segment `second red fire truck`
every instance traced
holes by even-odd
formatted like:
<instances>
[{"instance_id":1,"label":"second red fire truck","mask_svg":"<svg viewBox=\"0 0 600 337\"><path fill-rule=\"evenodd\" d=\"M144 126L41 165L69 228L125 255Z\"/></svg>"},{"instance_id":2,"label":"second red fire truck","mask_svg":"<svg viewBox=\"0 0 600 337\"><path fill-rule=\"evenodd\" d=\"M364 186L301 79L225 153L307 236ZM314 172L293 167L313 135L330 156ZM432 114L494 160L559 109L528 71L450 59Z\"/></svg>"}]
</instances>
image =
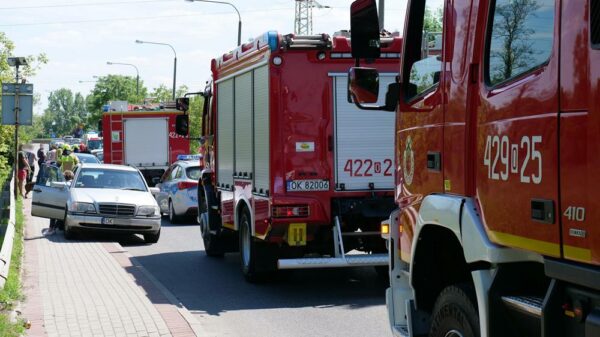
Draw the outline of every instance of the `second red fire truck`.
<instances>
[{"instance_id":1,"label":"second red fire truck","mask_svg":"<svg viewBox=\"0 0 600 337\"><path fill-rule=\"evenodd\" d=\"M387 262L385 242L377 235L380 221L388 216L393 207L393 140L394 116L383 113L375 118L358 113L358 109L348 102L346 71L354 62L350 54L349 38L343 34L305 36L281 35L275 32L268 32L255 40L211 61L212 81L204 91L205 103L202 121L203 157L206 166L201 179L199 202L201 229L207 255L219 255L240 249L242 272L249 281L257 280L264 272L281 269L357 266L385 266ZM382 73L382 85L393 82L399 65L401 42L399 37L390 36L383 39L383 55L372 64ZM352 254L355 249L369 254Z\"/></svg>"}]
</instances>

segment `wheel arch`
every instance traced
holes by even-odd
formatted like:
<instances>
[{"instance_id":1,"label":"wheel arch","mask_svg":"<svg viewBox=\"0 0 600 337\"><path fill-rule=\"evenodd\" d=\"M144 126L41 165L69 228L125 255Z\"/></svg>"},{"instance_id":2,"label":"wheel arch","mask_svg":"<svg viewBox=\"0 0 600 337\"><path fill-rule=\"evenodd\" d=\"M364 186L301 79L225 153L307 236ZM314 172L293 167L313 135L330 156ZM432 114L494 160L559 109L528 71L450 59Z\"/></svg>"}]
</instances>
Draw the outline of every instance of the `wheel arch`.
<instances>
[{"instance_id":1,"label":"wheel arch","mask_svg":"<svg viewBox=\"0 0 600 337\"><path fill-rule=\"evenodd\" d=\"M255 232L255 228L254 224L253 213L251 210L253 208L251 208L249 200L243 198L238 201L236 205L235 216L235 227L238 231L240 227L240 225L241 217L244 211L247 211L250 216L250 225L252 234L254 237Z\"/></svg>"}]
</instances>

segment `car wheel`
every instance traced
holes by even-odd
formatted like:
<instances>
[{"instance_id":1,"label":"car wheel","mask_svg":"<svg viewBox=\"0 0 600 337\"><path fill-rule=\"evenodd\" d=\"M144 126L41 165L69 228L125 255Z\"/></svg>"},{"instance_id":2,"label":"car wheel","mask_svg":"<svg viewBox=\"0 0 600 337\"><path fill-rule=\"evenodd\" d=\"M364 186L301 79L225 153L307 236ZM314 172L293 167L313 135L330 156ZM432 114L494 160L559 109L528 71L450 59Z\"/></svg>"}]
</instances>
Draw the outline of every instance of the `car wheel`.
<instances>
[{"instance_id":1,"label":"car wheel","mask_svg":"<svg viewBox=\"0 0 600 337\"><path fill-rule=\"evenodd\" d=\"M179 217L175 212L172 201L170 199L169 202L169 220L171 224L175 224L179 222Z\"/></svg>"},{"instance_id":2,"label":"car wheel","mask_svg":"<svg viewBox=\"0 0 600 337\"><path fill-rule=\"evenodd\" d=\"M206 255L212 257L220 257L224 256L224 253L222 247L223 244L221 239L215 234L210 233L210 229L208 223L208 216L204 216L200 215L200 227L203 241Z\"/></svg>"},{"instance_id":3,"label":"car wheel","mask_svg":"<svg viewBox=\"0 0 600 337\"><path fill-rule=\"evenodd\" d=\"M144 239L147 244L157 243L160 237L161 230L159 229L157 233L152 233L144 234Z\"/></svg>"},{"instance_id":4,"label":"car wheel","mask_svg":"<svg viewBox=\"0 0 600 337\"><path fill-rule=\"evenodd\" d=\"M480 333L479 320L477 308L475 304L473 287L465 284L460 284L446 287L440 294L437 299L433 310L431 327L429 336L434 337L479 337Z\"/></svg>"},{"instance_id":5,"label":"car wheel","mask_svg":"<svg viewBox=\"0 0 600 337\"><path fill-rule=\"evenodd\" d=\"M73 240L75 235L73 229L70 228L70 226L68 226L66 210L65 212L65 216L63 222L64 232L64 236L66 240Z\"/></svg>"}]
</instances>

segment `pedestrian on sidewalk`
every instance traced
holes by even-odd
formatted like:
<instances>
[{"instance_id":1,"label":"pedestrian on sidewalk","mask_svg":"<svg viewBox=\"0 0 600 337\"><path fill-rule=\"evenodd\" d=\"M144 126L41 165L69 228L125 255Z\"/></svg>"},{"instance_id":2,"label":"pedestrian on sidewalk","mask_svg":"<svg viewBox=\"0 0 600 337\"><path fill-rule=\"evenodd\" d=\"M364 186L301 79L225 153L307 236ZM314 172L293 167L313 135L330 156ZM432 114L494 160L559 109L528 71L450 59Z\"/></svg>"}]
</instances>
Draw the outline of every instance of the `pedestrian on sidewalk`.
<instances>
[{"instance_id":1,"label":"pedestrian on sidewalk","mask_svg":"<svg viewBox=\"0 0 600 337\"><path fill-rule=\"evenodd\" d=\"M49 236L54 234L56 232L58 225L58 220L54 219L50 219L50 224L48 230L45 234L45 235ZM65 178L65 182L69 182L73 180L74 176L73 172L69 170L65 170L63 174L64 178Z\"/></svg>"},{"instance_id":2,"label":"pedestrian on sidewalk","mask_svg":"<svg viewBox=\"0 0 600 337\"><path fill-rule=\"evenodd\" d=\"M27 184L32 182L35 170L35 163L37 159L35 153L34 154L28 146L24 151L30 170L29 169L28 175L26 180Z\"/></svg>"},{"instance_id":3,"label":"pedestrian on sidewalk","mask_svg":"<svg viewBox=\"0 0 600 337\"><path fill-rule=\"evenodd\" d=\"M27 198L25 194L24 195L25 184L26 178L27 180L28 172L30 171L30 167L27 160L25 159L25 155L21 150L18 154L18 158L17 163L18 167L18 177L17 175L18 183L18 190L20 196L24 198Z\"/></svg>"}]
</instances>

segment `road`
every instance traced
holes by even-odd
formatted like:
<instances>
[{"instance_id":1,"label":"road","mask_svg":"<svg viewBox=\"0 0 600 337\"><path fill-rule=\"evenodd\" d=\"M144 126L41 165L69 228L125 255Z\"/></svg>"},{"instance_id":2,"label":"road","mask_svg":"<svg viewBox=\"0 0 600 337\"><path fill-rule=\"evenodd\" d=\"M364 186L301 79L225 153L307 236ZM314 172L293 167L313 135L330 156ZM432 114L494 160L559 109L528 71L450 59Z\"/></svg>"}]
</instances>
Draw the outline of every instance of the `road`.
<instances>
[{"instance_id":1,"label":"road","mask_svg":"<svg viewBox=\"0 0 600 337\"><path fill-rule=\"evenodd\" d=\"M309 270L295 271L279 279L261 284L250 284L245 281L239 269L239 254L228 254L223 258L210 258L205 256L198 225L192 223L173 225L164 219L160 241L153 245L145 245L141 237L133 236L119 239L120 243L180 301L211 336L260 337L292 337L321 336L368 337L390 336L384 294L386 286L371 268L353 269Z\"/></svg>"}]
</instances>

